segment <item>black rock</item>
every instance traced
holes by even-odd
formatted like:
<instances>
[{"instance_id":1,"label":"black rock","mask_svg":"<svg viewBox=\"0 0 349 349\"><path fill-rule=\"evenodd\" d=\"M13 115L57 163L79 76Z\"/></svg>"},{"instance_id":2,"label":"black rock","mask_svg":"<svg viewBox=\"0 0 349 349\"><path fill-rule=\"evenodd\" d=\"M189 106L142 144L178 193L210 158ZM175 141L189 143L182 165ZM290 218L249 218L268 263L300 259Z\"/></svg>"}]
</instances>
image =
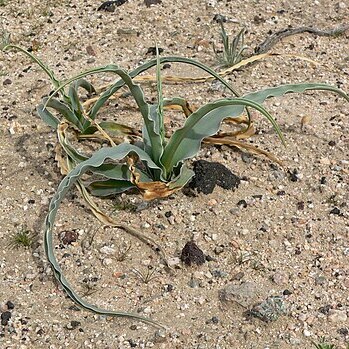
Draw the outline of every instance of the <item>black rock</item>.
<instances>
[{"instance_id":1,"label":"black rock","mask_svg":"<svg viewBox=\"0 0 349 349\"><path fill-rule=\"evenodd\" d=\"M67 324L66 328L69 330L73 330L80 326L81 324L81 322L73 320L72 320L68 326Z\"/></svg>"},{"instance_id":2,"label":"black rock","mask_svg":"<svg viewBox=\"0 0 349 349\"><path fill-rule=\"evenodd\" d=\"M5 313L4 311L1 315L1 325L5 326L9 323L8 322L12 315L11 316L11 312L7 311Z\"/></svg>"},{"instance_id":3,"label":"black rock","mask_svg":"<svg viewBox=\"0 0 349 349\"><path fill-rule=\"evenodd\" d=\"M349 334L349 330L346 328L341 328L336 331L341 335L346 336Z\"/></svg>"},{"instance_id":4,"label":"black rock","mask_svg":"<svg viewBox=\"0 0 349 349\"><path fill-rule=\"evenodd\" d=\"M325 305L327 306L323 306L318 309L319 312L326 315L330 312L328 311L333 307L330 305Z\"/></svg>"},{"instance_id":5,"label":"black rock","mask_svg":"<svg viewBox=\"0 0 349 349\"><path fill-rule=\"evenodd\" d=\"M149 6L153 5L161 4L163 2L160 0L144 0L145 5L148 7L151 7Z\"/></svg>"},{"instance_id":6,"label":"black rock","mask_svg":"<svg viewBox=\"0 0 349 349\"><path fill-rule=\"evenodd\" d=\"M217 23L223 23L227 22L227 17L223 15L219 14L215 14L213 18L213 21Z\"/></svg>"},{"instance_id":7,"label":"black rock","mask_svg":"<svg viewBox=\"0 0 349 349\"><path fill-rule=\"evenodd\" d=\"M215 316L214 315L211 319L212 323L217 324L219 323L219 318Z\"/></svg>"},{"instance_id":8,"label":"black rock","mask_svg":"<svg viewBox=\"0 0 349 349\"><path fill-rule=\"evenodd\" d=\"M8 309L10 310L14 309L15 306L14 305L11 301L8 301L6 304Z\"/></svg>"},{"instance_id":9,"label":"black rock","mask_svg":"<svg viewBox=\"0 0 349 349\"><path fill-rule=\"evenodd\" d=\"M339 215L341 214L341 212L339 208L335 207L330 211L330 214Z\"/></svg>"},{"instance_id":10,"label":"black rock","mask_svg":"<svg viewBox=\"0 0 349 349\"><path fill-rule=\"evenodd\" d=\"M246 200L242 200L244 199L240 200L237 204L237 206L239 206L245 208L249 205L247 204Z\"/></svg>"},{"instance_id":11,"label":"black rock","mask_svg":"<svg viewBox=\"0 0 349 349\"><path fill-rule=\"evenodd\" d=\"M3 82L3 84L4 86L12 84L12 81L9 79L5 79Z\"/></svg>"},{"instance_id":12,"label":"black rock","mask_svg":"<svg viewBox=\"0 0 349 349\"><path fill-rule=\"evenodd\" d=\"M190 266L193 264L201 265L205 263L205 256L203 252L193 241L188 241L182 250L181 257L180 256L181 261L185 263L186 265Z\"/></svg>"},{"instance_id":13,"label":"black rock","mask_svg":"<svg viewBox=\"0 0 349 349\"><path fill-rule=\"evenodd\" d=\"M156 47L149 47L147 51L147 54L151 54L155 56L156 54ZM158 47L158 51L160 55L164 50L163 48Z\"/></svg>"},{"instance_id":14,"label":"black rock","mask_svg":"<svg viewBox=\"0 0 349 349\"><path fill-rule=\"evenodd\" d=\"M74 230L66 230L68 231L63 231L59 233L59 237L61 241L64 245L68 245L72 244L72 243L77 241L78 237L78 233Z\"/></svg>"},{"instance_id":15,"label":"black rock","mask_svg":"<svg viewBox=\"0 0 349 349\"><path fill-rule=\"evenodd\" d=\"M289 179L293 182L295 182L299 180L298 176L298 172L297 169L295 169L292 171L289 170L288 172L289 176Z\"/></svg>"},{"instance_id":16,"label":"black rock","mask_svg":"<svg viewBox=\"0 0 349 349\"><path fill-rule=\"evenodd\" d=\"M216 185L217 185L225 189L232 189L238 187L240 183L240 178L234 174L222 164L215 162L210 162L203 160L199 160L194 163L193 168L195 175L189 185L191 188L195 189L199 192L206 194L212 193Z\"/></svg>"},{"instance_id":17,"label":"black rock","mask_svg":"<svg viewBox=\"0 0 349 349\"><path fill-rule=\"evenodd\" d=\"M117 0L113 1L106 1L101 4L98 8L97 11L101 11L114 12L115 10L115 6L120 6L124 4L128 0Z\"/></svg>"},{"instance_id":18,"label":"black rock","mask_svg":"<svg viewBox=\"0 0 349 349\"><path fill-rule=\"evenodd\" d=\"M164 287L165 291L168 292L172 292L174 290L174 286L170 284L166 284Z\"/></svg>"}]
</instances>

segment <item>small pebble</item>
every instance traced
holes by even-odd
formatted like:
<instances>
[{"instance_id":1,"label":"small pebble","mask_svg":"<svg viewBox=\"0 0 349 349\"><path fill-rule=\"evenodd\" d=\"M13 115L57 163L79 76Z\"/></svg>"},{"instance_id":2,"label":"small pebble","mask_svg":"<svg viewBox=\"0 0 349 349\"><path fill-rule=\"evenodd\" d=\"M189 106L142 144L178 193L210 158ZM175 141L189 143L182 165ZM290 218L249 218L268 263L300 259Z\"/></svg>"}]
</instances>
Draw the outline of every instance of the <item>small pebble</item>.
<instances>
[{"instance_id":1,"label":"small pebble","mask_svg":"<svg viewBox=\"0 0 349 349\"><path fill-rule=\"evenodd\" d=\"M110 255L114 255L116 252L117 251L113 248L108 246L103 246L105 247L100 248L99 252L103 254Z\"/></svg>"},{"instance_id":2,"label":"small pebble","mask_svg":"<svg viewBox=\"0 0 349 349\"><path fill-rule=\"evenodd\" d=\"M12 84L12 81L11 80L7 78L7 79L4 80L3 83L4 86Z\"/></svg>"},{"instance_id":3,"label":"small pebble","mask_svg":"<svg viewBox=\"0 0 349 349\"><path fill-rule=\"evenodd\" d=\"M11 312L7 311L6 311L2 313L1 316L1 323L4 327L5 326L9 323L8 322L12 315L11 316Z\"/></svg>"},{"instance_id":4,"label":"small pebble","mask_svg":"<svg viewBox=\"0 0 349 349\"><path fill-rule=\"evenodd\" d=\"M289 278L288 274L286 272L278 271L272 277L273 282L278 285L286 284L288 282Z\"/></svg>"},{"instance_id":5,"label":"small pebble","mask_svg":"<svg viewBox=\"0 0 349 349\"><path fill-rule=\"evenodd\" d=\"M340 215L341 213L340 209L336 207L334 208L330 211L330 214L336 215Z\"/></svg>"},{"instance_id":6,"label":"small pebble","mask_svg":"<svg viewBox=\"0 0 349 349\"><path fill-rule=\"evenodd\" d=\"M331 322L335 323L346 322L348 318L346 311L342 310L334 309L330 309L328 315L328 320Z\"/></svg>"},{"instance_id":7,"label":"small pebble","mask_svg":"<svg viewBox=\"0 0 349 349\"><path fill-rule=\"evenodd\" d=\"M6 305L7 305L8 310L10 310L14 309L15 305L10 301L7 301Z\"/></svg>"}]
</instances>

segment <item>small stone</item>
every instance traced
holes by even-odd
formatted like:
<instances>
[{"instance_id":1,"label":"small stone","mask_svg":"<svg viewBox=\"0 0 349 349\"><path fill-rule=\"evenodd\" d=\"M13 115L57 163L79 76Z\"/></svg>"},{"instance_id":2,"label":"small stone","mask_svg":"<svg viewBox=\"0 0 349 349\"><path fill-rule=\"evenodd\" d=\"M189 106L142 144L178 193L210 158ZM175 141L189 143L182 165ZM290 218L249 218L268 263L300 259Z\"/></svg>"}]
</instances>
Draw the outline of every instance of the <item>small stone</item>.
<instances>
[{"instance_id":1,"label":"small stone","mask_svg":"<svg viewBox=\"0 0 349 349\"><path fill-rule=\"evenodd\" d=\"M306 337L310 337L312 333L310 331L306 329L303 331L304 336Z\"/></svg>"},{"instance_id":2,"label":"small stone","mask_svg":"<svg viewBox=\"0 0 349 349\"><path fill-rule=\"evenodd\" d=\"M172 292L174 290L174 286L171 284L167 284L164 286L164 290L167 292Z\"/></svg>"},{"instance_id":3,"label":"small stone","mask_svg":"<svg viewBox=\"0 0 349 349\"><path fill-rule=\"evenodd\" d=\"M330 214L336 215L340 215L341 213L340 209L336 207L334 207L330 212Z\"/></svg>"},{"instance_id":4,"label":"small stone","mask_svg":"<svg viewBox=\"0 0 349 349\"><path fill-rule=\"evenodd\" d=\"M329 158L321 158L320 161L321 164L326 165L331 165L331 162Z\"/></svg>"},{"instance_id":5,"label":"small stone","mask_svg":"<svg viewBox=\"0 0 349 349\"><path fill-rule=\"evenodd\" d=\"M219 255L224 252L224 245L219 245L218 247L217 245L214 249L214 253L217 255Z\"/></svg>"},{"instance_id":6,"label":"small stone","mask_svg":"<svg viewBox=\"0 0 349 349\"><path fill-rule=\"evenodd\" d=\"M86 46L86 51L88 55L92 56L96 56L96 55L95 51L91 45L87 45L89 46Z\"/></svg>"},{"instance_id":7,"label":"small stone","mask_svg":"<svg viewBox=\"0 0 349 349\"><path fill-rule=\"evenodd\" d=\"M107 258L103 259L103 262L102 262L104 266L108 266L112 264L113 263L113 259L109 258Z\"/></svg>"},{"instance_id":8,"label":"small stone","mask_svg":"<svg viewBox=\"0 0 349 349\"><path fill-rule=\"evenodd\" d=\"M92 57L91 57L89 58L88 58L86 62L88 63L86 64L90 64L95 63L96 59Z\"/></svg>"},{"instance_id":9,"label":"small stone","mask_svg":"<svg viewBox=\"0 0 349 349\"><path fill-rule=\"evenodd\" d=\"M180 256L181 261L185 263L186 265L191 266L192 264L201 265L205 263L205 256L202 250L198 247L194 241L188 241L182 250L181 257Z\"/></svg>"},{"instance_id":10,"label":"small stone","mask_svg":"<svg viewBox=\"0 0 349 349\"><path fill-rule=\"evenodd\" d=\"M14 309L15 305L10 301L7 301L6 306L7 304L7 309L10 310Z\"/></svg>"},{"instance_id":11,"label":"small stone","mask_svg":"<svg viewBox=\"0 0 349 349\"><path fill-rule=\"evenodd\" d=\"M273 282L278 285L286 284L288 282L289 278L288 274L284 272L280 271L277 271L272 277Z\"/></svg>"},{"instance_id":12,"label":"small stone","mask_svg":"<svg viewBox=\"0 0 349 349\"><path fill-rule=\"evenodd\" d=\"M340 3L336 3L338 4L336 5L338 9L342 10L347 8L347 6L345 2L338 2Z\"/></svg>"},{"instance_id":13,"label":"small stone","mask_svg":"<svg viewBox=\"0 0 349 349\"><path fill-rule=\"evenodd\" d=\"M248 164L252 162L253 160L253 156L251 154L245 153L244 152L241 154L241 158L243 162Z\"/></svg>"},{"instance_id":14,"label":"small stone","mask_svg":"<svg viewBox=\"0 0 349 349\"><path fill-rule=\"evenodd\" d=\"M5 326L9 323L8 322L12 315L11 316L11 312L7 311L6 311L2 313L1 316L1 325Z\"/></svg>"},{"instance_id":15,"label":"small stone","mask_svg":"<svg viewBox=\"0 0 349 349\"><path fill-rule=\"evenodd\" d=\"M65 245L69 245L77 241L78 237L78 233L74 230L69 230L71 231L61 231L59 234L60 241Z\"/></svg>"},{"instance_id":16,"label":"small stone","mask_svg":"<svg viewBox=\"0 0 349 349\"><path fill-rule=\"evenodd\" d=\"M246 208L248 206L246 200L242 199L243 200L238 201L237 206L244 208Z\"/></svg>"},{"instance_id":17,"label":"small stone","mask_svg":"<svg viewBox=\"0 0 349 349\"><path fill-rule=\"evenodd\" d=\"M328 315L328 319L330 322L337 323L342 322L346 322L348 318L346 312L347 311L335 309L330 309Z\"/></svg>"},{"instance_id":18,"label":"small stone","mask_svg":"<svg viewBox=\"0 0 349 349\"><path fill-rule=\"evenodd\" d=\"M240 183L240 178L232 173L230 170L220 163L216 162L210 162L203 160L199 160L194 163L193 168L195 175L189 185L193 189L197 189L198 193L208 194L212 193L216 185L220 186L224 189L233 189L238 187Z\"/></svg>"},{"instance_id":19,"label":"small stone","mask_svg":"<svg viewBox=\"0 0 349 349\"><path fill-rule=\"evenodd\" d=\"M200 283L198 282L200 281L195 278L193 277L192 276L188 283L188 286L192 288L198 288Z\"/></svg>"},{"instance_id":20,"label":"small stone","mask_svg":"<svg viewBox=\"0 0 349 349\"><path fill-rule=\"evenodd\" d=\"M329 314L330 309L331 311L331 306L329 305L325 305L327 306L323 306L318 309L319 312L326 315Z\"/></svg>"},{"instance_id":21,"label":"small stone","mask_svg":"<svg viewBox=\"0 0 349 349\"><path fill-rule=\"evenodd\" d=\"M343 336L348 336L349 332L349 330L346 328L341 328L337 330L338 333Z\"/></svg>"},{"instance_id":22,"label":"small stone","mask_svg":"<svg viewBox=\"0 0 349 349\"><path fill-rule=\"evenodd\" d=\"M159 329L155 332L154 337L154 343L164 343L166 340L166 331L162 329Z\"/></svg>"},{"instance_id":23,"label":"small stone","mask_svg":"<svg viewBox=\"0 0 349 349\"><path fill-rule=\"evenodd\" d=\"M174 225L175 223L175 217L173 216L169 216L171 217L167 217L169 218L167 219L170 225Z\"/></svg>"},{"instance_id":24,"label":"small stone","mask_svg":"<svg viewBox=\"0 0 349 349\"><path fill-rule=\"evenodd\" d=\"M116 251L114 248L107 246L102 247L99 251L100 251L100 253L108 255L113 255L117 252Z\"/></svg>"},{"instance_id":25,"label":"small stone","mask_svg":"<svg viewBox=\"0 0 349 349\"><path fill-rule=\"evenodd\" d=\"M289 179L293 182L295 182L299 180L299 176L298 171L297 169L293 169L291 172L289 169L288 173L289 175Z\"/></svg>"},{"instance_id":26,"label":"small stone","mask_svg":"<svg viewBox=\"0 0 349 349\"><path fill-rule=\"evenodd\" d=\"M129 28L118 28L117 30L117 34L122 35L137 35L137 31L135 29Z\"/></svg>"},{"instance_id":27,"label":"small stone","mask_svg":"<svg viewBox=\"0 0 349 349\"><path fill-rule=\"evenodd\" d=\"M4 80L3 83L4 86L12 84L12 81L8 78Z\"/></svg>"},{"instance_id":28,"label":"small stone","mask_svg":"<svg viewBox=\"0 0 349 349\"><path fill-rule=\"evenodd\" d=\"M316 285L320 285L320 286L325 284L326 280L326 278L324 276L320 275L321 276L316 276L315 279L315 283Z\"/></svg>"},{"instance_id":29,"label":"small stone","mask_svg":"<svg viewBox=\"0 0 349 349\"><path fill-rule=\"evenodd\" d=\"M215 206L216 206L218 202L216 202L218 201L214 199L211 199L207 202L208 206L212 206L210 207Z\"/></svg>"},{"instance_id":30,"label":"small stone","mask_svg":"<svg viewBox=\"0 0 349 349\"><path fill-rule=\"evenodd\" d=\"M160 4L163 2L160 0L144 0L144 2L147 7L152 7L150 6Z\"/></svg>"},{"instance_id":31,"label":"small stone","mask_svg":"<svg viewBox=\"0 0 349 349\"><path fill-rule=\"evenodd\" d=\"M114 12L115 10L115 6L120 6L127 2L127 0L116 0L112 1L106 1L101 4L97 10L97 11L101 11Z\"/></svg>"},{"instance_id":32,"label":"small stone","mask_svg":"<svg viewBox=\"0 0 349 349\"><path fill-rule=\"evenodd\" d=\"M245 282L239 285L233 284L228 284L224 289L220 290L219 295L221 301L230 302L236 302L244 307L249 308L259 300L260 294L260 286L255 283L251 282Z\"/></svg>"},{"instance_id":33,"label":"small stone","mask_svg":"<svg viewBox=\"0 0 349 349\"><path fill-rule=\"evenodd\" d=\"M214 315L211 319L212 323L217 324L219 323L219 318L215 316Z\"/></svg>"},{"instance_id":34,"label":"small stone","mask_svg":"<svg viewBox=\"0 0 349 349\"><path fill-rule=\"evenodd\" d=\"M73 320L65 327L69 330L73 330L80 326L81 324L81 322Z\"/></svg>"},{"instance_id":35,"label":"small stone","mask_svg":"<svg viewBox=\"0 0 349 349\"><path fill-rule=\"evenodd\" d=\"M168 265L174 267L172 266L176 266L179 265L181 260L179 259L181 258L175 257L171 258L169 258L168 261Z\"/></svg>"}]
</instances>

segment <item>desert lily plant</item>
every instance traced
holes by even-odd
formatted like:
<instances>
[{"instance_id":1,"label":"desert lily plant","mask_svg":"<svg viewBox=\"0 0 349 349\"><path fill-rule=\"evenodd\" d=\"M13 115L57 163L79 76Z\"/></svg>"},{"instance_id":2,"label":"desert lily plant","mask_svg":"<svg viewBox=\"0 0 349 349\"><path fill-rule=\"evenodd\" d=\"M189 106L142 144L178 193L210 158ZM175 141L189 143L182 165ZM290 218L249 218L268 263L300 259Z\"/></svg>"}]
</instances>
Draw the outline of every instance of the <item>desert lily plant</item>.
<instances>
[{"instance_id":1,"label":"desert lily plant","mask_svg":"<svg viewBox=\"0 0 349 349\"><path fill-rule=\"evenodd\" d=\"M214 44L213 49L219 64L222 67L231 67L237 64L242 61L243 57L243 52L248 48L244 43L244 38L246 30L245 28L242 28L235 37L231 41L224 27L222 19L220 22L221 30L220 34L223 46L222 52L218 52Z\"/></svg>"},{"instance_id":2,"label":"desert lily plant","mask_svg":"<svg viewBox=\"0 0 349 349\"><path fill-rule=\"evenodd\" d=\"M38 113L44 122L57 130L59 142L63 150L62 154L57 154L62 171L66 174L51 201L45 223L44 243L47 256L55 276L72 300L82 307L95 313L112 316L130 317L157 325L154 321L137 314L101 309L80 298L64 276L54 253L53 230L57 212L63 199L71 188L76 185L90 206L94 214L106 224L117 226L135 235L133 230L121 224L117 224L103 214L93 202L90 194L103 197L117 194L132 188L140 191L145 199L150 199L165 197L182 188L195 175L186 162L197 154L203 141L216 135L225 119L239 119L246 110L257 110L270 121L279 137L283 140L281 132L276 122L262 104L266 99L292 93L299 93L310 90L320 90L334 92L349 101L349 97L340 89L324 84L312 83L281 85L240 96L229 83L208 67L194 60L178 57L159 57L144 64L129 73L115 64L89 70L65 81L58 80L50 69L29 53L16 46L7 46L6 49L15 48L29 55L47 73L55 90L38 105ZM196 66L221 82L231 92L232 97L219 99L202 106L193 112L182 97L164 98L162 91L161 64L173 62ZM136 130L114 122L98 122L97 116L103 106L126 85L135 101L144 122L140 138ZM91 155L82 154L69 142L66 132L68 127L72 127L79 136L100 135L110 142L111 146L101 148ZM85 78L91 74L114 73L119 78L103 92L95 98L87 110L78 93L80 87L90 93L97 91ZM143 90L136 80L138 75L156 66L157 94L157 103L147 103ZM181 108L187 117L183 126L168 136L164 125L164 111L167 106L175 106ZM137 142L116 144L109 133L115 130L123 135L137 136ZM231 138L212 138L218 144L232 144ZM86 181L85 177L87 173L99 176Z\"/></svg>"}]
</instances>

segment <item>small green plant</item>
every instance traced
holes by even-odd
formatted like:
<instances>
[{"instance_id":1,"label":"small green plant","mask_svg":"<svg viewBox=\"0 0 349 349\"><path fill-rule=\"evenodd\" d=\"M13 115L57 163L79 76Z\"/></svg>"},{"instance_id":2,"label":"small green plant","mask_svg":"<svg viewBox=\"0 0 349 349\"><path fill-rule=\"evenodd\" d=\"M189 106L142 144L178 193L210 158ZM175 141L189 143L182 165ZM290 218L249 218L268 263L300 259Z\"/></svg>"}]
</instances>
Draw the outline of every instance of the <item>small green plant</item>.
<instances>
[{"instance_id":1,"label":"small green plant","mask_svg":"<svg viewBox=\"0 0 349 349\"><path fill-rule=\"evenodd\" d=\"M15 249L24 248L28 248L32 246L33 240L32 234L29 230L24 227L23 227L11 236L11 240L9 244L8 245L9 247Z\"/></svg>"},{"instance_id":2,"label":"small green plant","mask_svg":"<svg viewBox=\"0 0 349 349\"><path fill-rule=\"evenodd\" d=\"M349 96L343 91L327 84L307 83L281 85L240 96L230 84L210 68L194 60L180 57L159 57L144 64L129 73L114 64L88 70L63 82L56 78L53 72L37 58L30 53L17 46L9 45L4 50L13 48L22 51L37 63L48 75L55 90L50 96L45 98L38 107L38 113L44 122L57 130L58 140L64 154L57 154L62 172L67 174L60 184L51 201L45 223L44 243L46 254L56 278L72 300L85 309L101 315L130 317L158 325L157 323L138 314L101 309L80 298L66 279L56 258L52 235L57 212L62 201L70 189L76 185L97 217L101 219L102 213L92 200L90 194L102 197L114 195L130 189L138 189L147 201L168 196L180 189L193 177L194 173L187 165L187 160L196 156L204 139L216 135L223 121L228 118L232 120L237 119L248 109L255 109L269 120L282 141L282 134L274 119L262 104L266 99L282 96L288 93L301 93L309 90L318 90L334 92L349 101ZM221 82L233 95L228 98L224 98L205 104L193 112L190 108L186 100L180 97L164 98L162 91L162 79L160 75L160 68L163 63L180 63L195 66ZM138 107L143 123L141 136L138 131L112 121L99 122L97 116L104 105L124 86L127 86ZM89 95L97 90L85 79L88 75L112 73L119 78L102 93L93 99L93 103L87 109L78 93L80 88L84 89ZM78 137L101 137L110 143L111 147L104 147L92 154L83 154L75 149L67 137L68 128L73 129ZM157 101L153 103L146 102L143 90L135 81L138 75L156 66L157 94ZM184 125L171 134L165 129L164 112L166 106L176 106L182 109L186 117ZM131 136L129 142L118 144L113 135ZM218 138L218 144L230 144L230 137L223 143L224 139ZM113 224L127 231L132 230L122 225ZM112 221L107 217L104 224L108 224ZM139 236L132 231L133 236Z\"/></svg>"},{"instance_id":3,"label":"small green plant","mask_svg":"<svg viewBox=\"0 0 349 349\"><path fill-rule=\"evenodd\" d=\"M223 67L231 67L243 60L243 53L247 48L244 43L244 37L246 30L245 28L242 28L234 38L231 42L230 39L226 32L222 21L220 21L221 31L220 35L222 40L223 48L222 52L219 52L213 44L213 49L220 66Z\"/></svg>"},{"instance_id":4,"label":"small green plant","mask_svg":"<svg viewBox=\"0 0 349 349\"><path fill-rule=\"evenodd\" d=\"M5 6L7 4L7 0L0 0L0 7L3 6Z\"/></svg>"},{"instance_id":5,"label":"small green plant","mask_svg":"<svg viewBox=\"0 0 349 349\"><path fill-rule=\"evenodd\" d=\"M335 345L333 344L329 344L325 342L325 338L323 337L321 338L319 343L315 343L317 342L312 341L312 343L315 347L317 349L335 349Z\"/></svg>"},{"instance_id":6,"label":"small green plant","mask_svg":"<svg viewBox=\"0 0 349 349\"><path fill-rule=\"evenodd\" d=\"M116 197L111 206L112 206L112 212L118 211L122 211L135 212L137 209L137 205L134 204L130 202L126 202L119 197Z\"/></svg>"},{"instance_id":7,"label":"small green plant","mask_svg":"<svg viewBox=\"0 0 349 349\"><path fill-rule=\"evenodd\" d=\"M145 271L142 271L135 268L131 270L143 283L147 284L158 277L159 276L155 275L157 271L156 268L152 267L153 266L148 266Z\"/></svg>"},{"instance_id":8,"label":"small green plant","mask_svg":"<svg viewBox=\"0 0 349 349\"><path fill-rule=\"evenodd\" d=\"M125 260L132 247L132 245L131 243L121 242L119 246L118 247L116 258L117 261L121 262Z\"/></svg>"}]
</instances>

